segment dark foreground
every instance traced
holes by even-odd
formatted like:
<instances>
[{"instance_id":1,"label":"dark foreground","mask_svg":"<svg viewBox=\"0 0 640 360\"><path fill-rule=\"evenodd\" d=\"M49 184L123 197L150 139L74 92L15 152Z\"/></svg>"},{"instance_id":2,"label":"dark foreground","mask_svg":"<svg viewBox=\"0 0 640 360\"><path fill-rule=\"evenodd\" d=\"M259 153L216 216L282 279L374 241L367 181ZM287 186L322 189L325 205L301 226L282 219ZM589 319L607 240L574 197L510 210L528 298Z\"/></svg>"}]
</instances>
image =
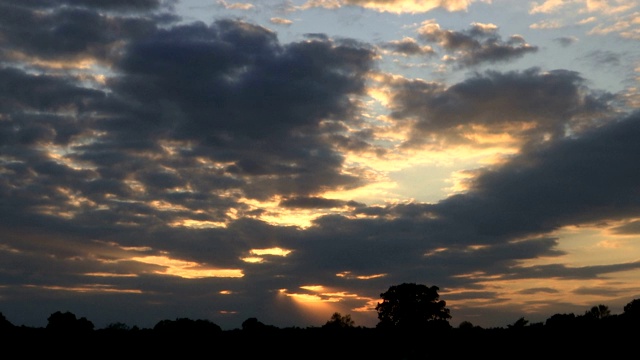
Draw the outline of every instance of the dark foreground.
<instances>
[{"instance_id":1,"label":"dark foreground","mask_svg":"<svg viewBox=\"0 0 640 360\"><path fill-rule=\"evenodd\" d=\"M419 332L403 332L364 328L335 329L309 328L274 329L259 331L234 330L203 333L188 331L159 332L152 330L98 330L87 332L70 332L18 327L1 334L2 346L5 354L14 354L11 358L56 357L91 359L141 358L214 359L418 359L500 358L504 359L602 357L609 359L634 358L638 353L639 327L634 326L627 328L570 328L552 329L529 327L514 329L453 329Z\"/></svg>"}]
</instances>

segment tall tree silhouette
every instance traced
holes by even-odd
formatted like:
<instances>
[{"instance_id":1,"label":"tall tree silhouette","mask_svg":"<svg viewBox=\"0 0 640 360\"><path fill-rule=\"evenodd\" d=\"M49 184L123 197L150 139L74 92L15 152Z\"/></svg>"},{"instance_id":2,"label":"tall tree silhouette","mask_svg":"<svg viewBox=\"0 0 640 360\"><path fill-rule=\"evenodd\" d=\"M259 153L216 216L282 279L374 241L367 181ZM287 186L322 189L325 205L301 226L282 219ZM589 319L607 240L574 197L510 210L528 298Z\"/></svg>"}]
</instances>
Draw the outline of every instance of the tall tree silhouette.
<instances>
[{"instance_id":1,"label":"tall tree silhouette","mask_svg":"<svg viewBox=\"0 0 640 360\"><path fill-rule=\"evenodd\" d=\"M594 306L589 310L585 312L584 316L591 319L598 320L611 316L611 314L610 309L605 305L601 304L597 306Z\"/></svg>"},{"instance_id":2,"label":"tall tree silhouette","mask_svg":"<svg viewBox=\"0 0 640 360\"><path fill-rule=\"evenodd\" d=\"M49 316L48 321L46 328L48 330L58 332L91 332L94 328L94 324L90 321L83 317L78 319L75 314L69 312L65 312L57 311Z\"/></svg>"},{"instance_id":3,"label":"tall tree silhouette","mask_svg":"<svg viewBox=\"0 0 640 360\"><path fill-rule=\"evenodd\" d=\"M376 309L380 321L377 326L380 328L389 328L405 330L423 330L435 327L450 327L448 320L451 318L450 311L446 306L446 302L439 299L438 288L437 286L428 287L422 284L410 283L403 283L403 284L391 286L386 292L379 294L384 301L377 304Z\"/></svg>"},{"instance_id":4,"label":"tall tree silhouette","mask_svg":"<svg viewBox=\"0 0 640 360\"><path fill-rule=\"evenodd\" d=\"M630 302L624 306L623 311L625 316L636 320L640 320L640 299L635 299Z\"/></svg>"},{"instance_id":5,"label":"tall tree silhouette","mask_svg":"<svg viewBox=\"0 0 640 360\"><path fill-rule=\"evenodd\" d=\"M0 313L0 332L6 331L13 330L14 326L9 320L8 321L4 315L5 314Z\"/></svg>"}]
</instances>

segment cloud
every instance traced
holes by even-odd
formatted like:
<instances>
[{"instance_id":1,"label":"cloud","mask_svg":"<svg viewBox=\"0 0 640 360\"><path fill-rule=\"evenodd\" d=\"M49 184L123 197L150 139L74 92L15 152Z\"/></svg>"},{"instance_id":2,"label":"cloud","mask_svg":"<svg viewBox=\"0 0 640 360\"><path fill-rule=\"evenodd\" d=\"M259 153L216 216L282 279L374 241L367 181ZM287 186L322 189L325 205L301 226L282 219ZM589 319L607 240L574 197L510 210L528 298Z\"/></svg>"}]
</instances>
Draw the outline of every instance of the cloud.
<instances>
[{"instance_id":1,"label":"cloud","mask_svg":"<svg viewBox=\"0 0 640 360\"><path fill-rule=\"evenodd\" d=\"M299 208L309 208L313 209L326 208L340 207L349 206L365 206L365 204L360 204L356 202L321 198L317 197L308 197L304 198L294 198L286 199L280 202L279 205L284 207Z\"/></svg>"},{"instance_id":2,"label":"cloud","mask_svg":"<svg viewBox=\"0 0 640 360\"><path fill-rule=\"evenodd\" d=\"M568 70L486 71L451 84L380 72L379 49L405 55L430 55L434 49L419 42L431 42L462 66L486 65L515 59L537 50L518 35L502 40L495 25L478 23L461 32L441 30L434 22L424 22L419 37L381 43L380 48L351 39L336 39L324 33L310 33L301 41L282 44L275 32L257 24L233 19L179 24L164 2L85 2L27 2L19 6L1 3L0 132L0 281L3 285L3 311L20 312L44 321L54 311L68 308L99 323L145 317L144 327L175 316L175 309L186 309L179 317L209 318L229 327L259 313L261 321L281 325L310 324L295 294L341 303L347 313L356 308L371 316L378 294L392 284L408 281L440 285L448 300L505 304L508 296L563 293L555 281L585 280L639 268L636 261L580 266L567 265L557 232L564 227L616 222L613 234L637 234L639 174L634 155L639 153L640 114L614 111L615 94L592 90L582 74ZM359 190L386 174L357 157L367 155L400 163L426 147L434 154L450 145L475 151L504 140L513 150L499 161L469 169L463 191L434 203L392 200L373 205L348 198L342 191ZM307 4L323 7L353 5L379 10L424 11L428 9L465 10L472 2L337 1ZM598 51L592 59L617 65L621 54ZM584 285L582 293L603 293L607 283ZM502 293L496 288L517 281L524 290ZM384 102L368 104L374 91L384 92ZM97 304L101 314L83 314ZM293 217L308 216L303 227Z\"/></svg>"},{"instance_id":3,"label":"cloud","mask_svg":"<svg viewBox=\"0 0 640 360\"><path fill-rule=\"evenodd\" d=\"M155 1L117 2L86 1L81 3L73 3L78 6L64 6L63 2L46 7L48 11L38 11L38 3L28 3L25 7L0 4L0 21L4 24L2 32L3 49L0 53L0 58L6 61L25 60L35 63L39 60L62 61L72 61L85 60L110 63L119 42L147 34L154 29L157 23L174 20L175 16L155 16L151 13L145 13L137 17L109 16L99 10L120 9L125 10L132 8L143 10L157 5ZM95 3L104 4L97 9L86 7L81 5L95 5ZM33 5L35 9L29 9L28 5Z\"/></svg>"},{"instance_id":4,"label":"cloud","mask_svg":"<svg viewBox=\"0 0 640 360\"><path fill-rule=\"evenodd\" d=\"M569 5L566 1L558 0L547 0L542 3L533 2L531 8L529 12L530 14L545 13L552 13L561 11L561 9Z\"/></svg>"},{"instance_id":5,"label":"cloud","mask_svg":"<svg viewBox=\"0 0 640 360\"><path fill-rule=\"evenodd\" d=\"M585 58L594 63L595 66L602 67L604 66L609 67L615 67L620 65L621 60L621 55L613 52L609 51L594 50L586 54Z\"/></svg>"},{"instance_id":6,"label":"cloud","mask_svg":"<svg viewBox=\"0 0 640 360\"><path fill-rule=\"evenodd\" d=\"M635 13L628 14L616 14L612 16L610 21L600 21L587 33L590 35L605 35L611 33L617 33L621 37L626 39L635 40L640 39L640 27L637 20L639 14Z\"/></svg>"},{"instance_id":7,"label":"cloud","mask_svg":"<svg viewBox=\"0 0 640 360\"><path fill-rule=\"evenodd\" d=\"M218 4L223 7L227 9L242 10L249 10L254 8L254 4L245 3L241 3L237 2L233 3L229 3L223 0L218 0L217 3Z\"/></svg>"},{"instance_id":8,"label":"cloud","mask_svg":"<svg viewBox=\"0 0 640 360\"><path fill-rule=\"evenodd\" d=\"M561 46L566 47L571 45L579 41L576 37L561 37L553 40L557 42L558 42Z\"/></svg>"},{"instance_id":9,"label":"cloud","mask_svg":"<svg viewBox=\"0 0 640 360\"><path fill-rule=\"evenodd\" d=\"M225 20L210 26L195 24L161 30L143 40L131 43L116 66L123 74L107 82L112 94L103 105L110 116L96 123L96 130L106 133L100 142L84 146L78 160L93 162L102 167L93 154L111 151L115 154L135 145L130 151L174 151L184 159L191 158L192 162L204 161L216 171L210 174L213 186L223 180L225 184L242 183L246 186L245 196L263 198L279 194L310 194L326 188L352 186L358 183L358 179L340 174L342 156L331 148L323 131L322 122L351 118L358 106L350 101L349 96L364 93L364 77L373 59L373 53L367 48L318 40L281 46L272 32L260 27L241 22ZM176 183L174 187L186 189L187 183ZM113 168L106 162L104 171L112 172ZM142 186L151 185L141 177ZM247 177L255 177L248 187Z\"/></svg>"},{"instance_id":10,"label":"cloud","mask_svg":"<svg viewBox=\"0 0 640 360\"><path fill-rule=\"evenodd\" d=\"M467 194L452 197L438 204L440 217L446 212L466 220L466 224L472 224L477 232L497 235L517 231L511 237L521 237L531 233L544 233L565 225L592 223L601 221L622 219L636 212L638 208L636 200L627 194L635 192L633 183L640 174L626 155L637 150L634 138L640 130L639 114L635 113L624 119L585 132L576 138L566 138L539 148L528 148L495 170L486 170L473 180ZM482 216L473 219L464 217L473 213L479 216L481 208L494 209L488 217ZM599 166L591 166L595 162Z\"/></svg>"},{"instance_id":11,"label":"cloud","mask_svg":"<svg viewBox=\"0 0 640 360\"><path fill-rule=\"evenodd\" d=\"M348 271L358 274L380 273L387 274L382 280L391 283L424 273L450 287L469 286L494 276L517 279L543 278L550 276L567 279L592 278L600 274L638 268L638 263L573 268L558 264L520 267L518 261L543 257L558 257L564 254L556 249L557 239L543 236L568 225L597 223L602 221L623 219L638 213L638 203L636 197L630 197L640 176L634 160L626 155L638 151L636 139L640 130L640 117L638 113L573 138L565 138L543 147L527 150L494 169L482 170L466 193L452 196L435 204L402 204L373 208L354 209L354 214L369 215L369 218L354 219L333 215L318 218L312 227L304 232L305 247L293 252L292 260L309 266L310 273L304 275L328 283L333 272ZM301 267L295 273L305 273ZM287 244L295 249L294 241ZM325 270L319 271L320 263ZM392 253L394 258L385 256Z\"/></svg>"},{"instance_id":12,"label":"cloud","mask_svg":"<svg viewBox=\"0 0 640 360\"><path fill-rule=\"evenodd\" d=\"M392 41L381 44L381 48L388 49L393 53L405 56L420 55L424 55L429 56L435 54L435 51L429 46L423 46L419 45L417 41L411 38L406 37L401 40Z\"/></svg>"},{"instance_id":13,"label":"cloud","mask_svg":"<svg viewBox=\"0 0 640 360\"><path fill-rule=\"evenodd\" d=\"M292 20L276 17L274 17L269 20L274 24L283 25L290 25L294 22Z\"/></svg>"},{"instance_id":14,"label":"cloud","mask_svg":"<svg viewBox=\"0 0 640 360\"><path fill-rule=\"evenodd\" d=\"M508 61L517 58L521 57L528 53L533 53L537 51L538 47L528 44L520 35L512 35L507 41L503 41L497 33L498 27L492 24L473 23L469 29L461 32L449 30L442 30L439 25L432 20L428 20L423 22L418 30L418 34L421 39L428 42L437 44L445 51L455 57L455 62L462 66L472 66L484 63L491 63Z\"/></svg>"},{"instance_id":15,"label":"cloud","mask_svg":"<svg viewBox=\"0 0 640 360\"><path fill-rule=\"evenodd\" d=\"M310 0L301 7L304 8L320 7L334 9L346 6L358 6L369 9L382 12L399 13L422 13L441 8L445 10L454 12L459 11L465 11L475 1L471 0Z\"/></svg>"},{"instance_id":16,"label":"cloud","mask_svg":"<svg viewBox=\"0 0 640 360\"><path fill-rule=\"evenodd\" d=\"M448 87L432 82L396 79L387 82L392 95L390 99L391 116L400 126L409 125L412 130L407 145L414 146L436 144L440 141L470 143L477 142L480 138L467 138L469 127L476 126L476 130L485 129L487 134L508 132L512 136L527 142L563 137L604 121L610 112L609 103L613 98L610 94L588 91L583 80L577 73L563 70L544 72L534 68L519 72L500 73L491 71L471 77L463 82Z\"/></svg>"}]
</instances>

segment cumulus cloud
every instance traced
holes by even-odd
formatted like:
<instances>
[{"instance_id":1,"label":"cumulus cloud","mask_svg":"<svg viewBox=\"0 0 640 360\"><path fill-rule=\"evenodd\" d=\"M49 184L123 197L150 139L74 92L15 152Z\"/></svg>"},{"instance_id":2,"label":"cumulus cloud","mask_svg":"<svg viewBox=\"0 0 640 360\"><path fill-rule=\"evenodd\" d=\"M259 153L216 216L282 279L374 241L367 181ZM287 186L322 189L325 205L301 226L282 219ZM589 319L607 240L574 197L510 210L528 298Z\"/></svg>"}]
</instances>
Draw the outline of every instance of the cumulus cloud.
<instances>
[{"instance_id":1,"label":"cumulus cloud","mask_svg":"<svg viewBox=\"0 0 640 360\"><path fill-rule=\"evenodd\" d=\"M421 39L428 42L437 44L450 55L454 57L455 61L461 66L470 66L477 65L481 63L491 63L507 61L521 57L528 53L532 53L537 51L538 47L528 44L520 35L512 35L508 40L503 41L497 32L498 28L492 24L475 23L467 30L461 32L450 30L443 30L434 20L428 20L423 22L418 30L418 34Z\"/></svg>"},{"instance_id":2,"label":"cumulus cloud","mask_svg":"<svg viewBox=\"0 0 640 360\"><path fill-rule=\"evenodd\" d=\"M381 47L390 51L394 54L398 54L404 56L423 55L427 56L434 55L435 51L429 46L420 45L415 39L410 38L406 37L401 40L393 41L388 42L381 44Z\"/></svg>"},{"instance_id":3,"label":"cumulus cloud","mask_svg":"<svg viewBox=\"0 0 640 360\"><path fill-rule=\"evenodd\" d=\"M392 94L390 106L393 110L391 116L401 126L410 126L412 130L407 145L423 145L440 141L473 143L474 139L466 137L470 126L477 126L484 129L489 133L500 133L507 132L525 142L535 142L564 137L587 127L593 126L606 119L612 95L599 92L590 92L585 86L583 78L578 73L562 70L546 72L534 68L521 72L500 73L491 71L473 77L447 88L440 83L398 79L388 82Z\"/></svg>"}]
</instances>

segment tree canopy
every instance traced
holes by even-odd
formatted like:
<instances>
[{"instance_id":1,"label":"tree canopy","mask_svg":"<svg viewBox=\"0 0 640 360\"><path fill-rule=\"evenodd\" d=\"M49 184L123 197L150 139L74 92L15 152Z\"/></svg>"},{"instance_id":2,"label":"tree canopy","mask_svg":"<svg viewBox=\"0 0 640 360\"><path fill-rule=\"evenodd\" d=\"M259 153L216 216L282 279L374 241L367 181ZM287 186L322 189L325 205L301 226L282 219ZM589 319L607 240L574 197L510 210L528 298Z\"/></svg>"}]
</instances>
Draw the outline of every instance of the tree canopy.
<instances>
[{"instance_id":1,"label":"tree canopy","mask_svg":"<svg viewBox=\"0 0 640 360\"><path fill-rule=\"evenodd\" d=\"M450 327L448 320L451 318L450 311L446 306L446 302L439 299L438 288L437 286L428 287L425 285L413 283L401 283L403 284L391 286L386 292L380 294L383 301L377 304L376 309L380 321L377 327L410 330L421 330L436 326Z\"/></svg>"},{"instance_id":2,"label":"tree canopy","mask_svg":"<svg viewBox=\"0 0 640 360\"><path fill-rule=\"evenodd\" d=\"M355 322L352 320L351 315L347 314L348 315L343 316L338 312L334 312L331 317L330 320L325 323L326 324L321 327L329 329L341 329L352 328L355 326Z\"/></svg>"}]
</instances>

